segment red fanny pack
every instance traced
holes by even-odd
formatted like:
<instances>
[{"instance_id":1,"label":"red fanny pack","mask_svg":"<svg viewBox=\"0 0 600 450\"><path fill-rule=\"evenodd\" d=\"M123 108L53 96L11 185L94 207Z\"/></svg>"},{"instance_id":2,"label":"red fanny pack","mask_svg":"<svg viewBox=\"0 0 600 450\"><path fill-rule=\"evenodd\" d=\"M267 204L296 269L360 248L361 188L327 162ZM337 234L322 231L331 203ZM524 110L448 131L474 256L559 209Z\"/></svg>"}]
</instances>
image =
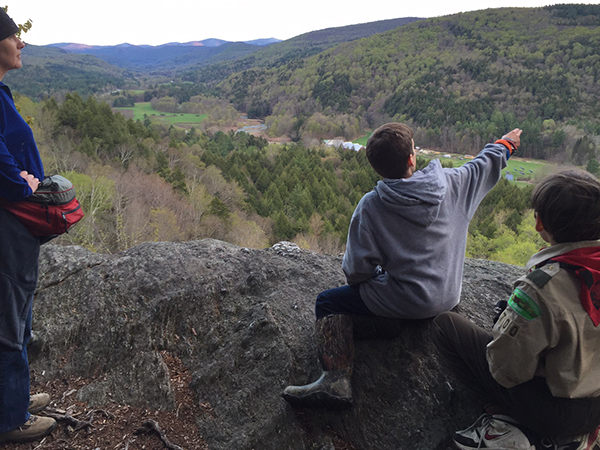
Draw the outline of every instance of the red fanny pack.
<instances>
[{"instance_id":1,"label":"red fanny pack","mask_svg":"<svg viewBox=\"0 0 600 450\"><path fill-rule=\"evenodd\" d=\"M59 175L44 178L35 193L23 200L14 202L0 198L0 205L15 216L33 236L55 236L68 232L70 228L82 219L84 215L79 202L76 197L74 187L69 180Z\"/></svg>"}]
</instances>

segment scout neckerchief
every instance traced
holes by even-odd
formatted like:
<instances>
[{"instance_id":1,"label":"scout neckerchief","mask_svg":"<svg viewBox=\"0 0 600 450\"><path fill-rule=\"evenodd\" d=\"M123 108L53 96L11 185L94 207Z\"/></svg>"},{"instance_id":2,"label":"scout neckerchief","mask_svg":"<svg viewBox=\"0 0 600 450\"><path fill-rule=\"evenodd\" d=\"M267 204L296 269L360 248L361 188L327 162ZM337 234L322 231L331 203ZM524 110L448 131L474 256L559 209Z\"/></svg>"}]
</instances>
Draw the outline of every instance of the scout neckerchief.
<instances>
[{"instance_id":1,"label":"scout neckerchief","mask_svg":"<svg viewBox=\"0 0 600 450\"><path fill-rule=\"evenodd\" d=\"M544 263L555 261L559 263L562 268L572 273L580 280L581 286L580 300L583 307L592 320L595 326L600 325L600 247L587 247L573 250L552 258Z\"/></svg>"}]
</instances>

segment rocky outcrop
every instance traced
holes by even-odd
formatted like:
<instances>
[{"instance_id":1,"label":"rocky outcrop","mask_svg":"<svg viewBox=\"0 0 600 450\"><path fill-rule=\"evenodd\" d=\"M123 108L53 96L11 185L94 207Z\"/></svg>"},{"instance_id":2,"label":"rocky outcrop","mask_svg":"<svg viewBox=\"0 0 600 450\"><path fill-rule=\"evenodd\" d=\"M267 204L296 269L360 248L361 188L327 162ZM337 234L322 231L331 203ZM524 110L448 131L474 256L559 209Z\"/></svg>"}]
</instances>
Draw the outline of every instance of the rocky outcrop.
<instances>
[{"instance_id":1,"label":"rocky outcrop","mask_svg":"<svg viewBox=\"0 0 600 450\"><path fill-rule=\"evenodd\" d=\"M339 438L359 449L443 450L453 430L467 426L479 414L481 405L452 378L440 362L429 336L430 321L361 321L357 327L356 365L353 380L355 406L347 411L293 410L280 396L286 385L314 381L320 372L313 342L314 301L319 291L344 284L340 257L316 254L285 243L263 250L241 248L212 239L182 243L146 243L116 255L93 254L79 247L43 245L40 263L40 279L34 307L34 337L30 350L31 367L48 379L72 375L95 380L77 393L79 398L99 406L109 401L161 409L174 407L173 389L161 351L177 356L193 374L192 387L204 412L194 419L212 450L274 449L334 449L332 442ZM487 261L467 260L460 311L478 324L490 328L494 303L509 296L512 282L524 269Z\"/></svg>"}]
</instances>

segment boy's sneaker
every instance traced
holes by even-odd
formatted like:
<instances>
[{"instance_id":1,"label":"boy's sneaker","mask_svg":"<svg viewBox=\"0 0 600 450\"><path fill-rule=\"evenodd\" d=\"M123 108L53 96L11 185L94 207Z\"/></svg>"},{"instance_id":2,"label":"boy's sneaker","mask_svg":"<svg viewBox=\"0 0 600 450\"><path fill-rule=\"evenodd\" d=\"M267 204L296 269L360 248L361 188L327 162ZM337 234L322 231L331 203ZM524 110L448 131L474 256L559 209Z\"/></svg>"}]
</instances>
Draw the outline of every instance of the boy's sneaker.
<instances>
[{"instance_id":1,"label":"boy's sneaker","mask_svg":"<svg viewBox=\"0 0 600 450\"><path fill-rule=\"evenodd\" d=\"M476 450L480 449L501 450L535 450L535 447L515 420L508 416L497 414L492 415L488 414L484 414L479 417L475 423L465 430L457 431L454 438L455 445L462 450Z\"/></svg>"},{"instance_id":2,"label":"boy's sneaker","mask_svg":"<svg viewBox=\"0 0 600 450\"><path fill-rule=\"evenodd\" d=\"M0 434L0 443L9 442L25 442L36 441L49 434L56 428L57 424L54 419L47 417L42 417L34 415L31 415L30 419L22 425L14 430L6 433Z\"/></svg>"},{"instance_id":3,"label":"boy's sneaker","mask_svg":"<svg viewBox=\"0 0 600 450\"><path fill-rule=\"evenodd\" d=\"M556 438L558 439L543 438L540 447L542 449L557 450L600 450L600 435L599 437L600 427L592 433L579 436L572 438Z\"/></svg>"},{"instance_id":4,"label":"boy's sneaker","mask_svg":"<svg viewBox=\"0 0 600 450\"><path fill-rule=\"evenodd\" d=\"M46 408L49 404L51 400L50 395L46 393L35 394L30 396L30 400L28 410L29 414L36 414L40 412Z\"/></svg>"}]
</instances>

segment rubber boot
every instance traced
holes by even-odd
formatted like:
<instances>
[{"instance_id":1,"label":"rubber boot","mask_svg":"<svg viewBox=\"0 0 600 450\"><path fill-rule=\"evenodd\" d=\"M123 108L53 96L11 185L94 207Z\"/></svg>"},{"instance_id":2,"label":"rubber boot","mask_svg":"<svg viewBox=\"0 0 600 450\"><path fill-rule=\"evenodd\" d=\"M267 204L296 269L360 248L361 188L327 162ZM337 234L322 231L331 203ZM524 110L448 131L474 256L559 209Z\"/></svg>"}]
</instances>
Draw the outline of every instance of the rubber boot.
<instances>
[{"instance_id":1,"label":"rubber boot","mask_svg":"<svg viewBox=\"0 0 600 450\"><path fill-rule=\"evenodd\" d=\"M336 314L323 317L316 321L315 329L318 358L323 369L321 377L316 381L310 384L302 386L288 386L282 394L284 399L293 405L302 406L321 406L336 409L348 408L352 405L351 377L353 368L354 353L353 324L351 316L347 315Z\"/></svg>"}]
</instances>

